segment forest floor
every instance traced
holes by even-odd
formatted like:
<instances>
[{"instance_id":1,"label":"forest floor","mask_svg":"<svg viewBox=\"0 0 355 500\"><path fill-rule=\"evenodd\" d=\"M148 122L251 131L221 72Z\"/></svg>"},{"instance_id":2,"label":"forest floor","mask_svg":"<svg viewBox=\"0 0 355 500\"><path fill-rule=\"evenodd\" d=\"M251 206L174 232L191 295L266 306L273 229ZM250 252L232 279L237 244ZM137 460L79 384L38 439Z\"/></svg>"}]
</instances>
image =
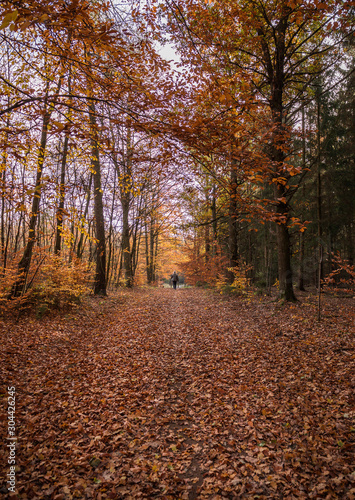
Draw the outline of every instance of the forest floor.
<instances>
[{"instance_id":1,"label":"forest floor","mask_svg":"<svg viewBox=\"0 0 355 500\"><path fill-rule=\"evenodd\" d=\"M354 409L355 356L354 345L354 299L325 298L322 322L317 322L315 298L303 293L298 303L282 305L265 296L247 300L195 289L150 289L117 292L106 298L87 298L82 308L63 314L51 314L39 320L32 316L20 318L18 322L1 320L1 430L3 437L0 496L7 498L66 500L74 498L115 499L304 499L308 498L355 499ZM8 385L16 388L16 495L7 495L5 475L9 473L7 431Z\"/></svg>"}]
</instances>

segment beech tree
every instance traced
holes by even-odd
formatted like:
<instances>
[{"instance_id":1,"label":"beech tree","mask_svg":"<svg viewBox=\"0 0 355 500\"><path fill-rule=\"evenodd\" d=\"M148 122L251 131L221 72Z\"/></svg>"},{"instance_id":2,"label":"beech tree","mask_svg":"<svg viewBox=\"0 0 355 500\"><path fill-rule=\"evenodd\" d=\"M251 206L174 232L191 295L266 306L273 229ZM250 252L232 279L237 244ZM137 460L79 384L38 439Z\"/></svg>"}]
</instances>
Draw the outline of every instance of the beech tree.
<instances>
[{"instance_id":1,"label":"beech tree","mask_svg":"<svg viewBox=\"0 0 355 500\"><path fill-rule=\"evenodd\" d=\"M0 7L1 107L0 237L2 273L8 281L6 296L18 297L35 283L43 262L76 264L77 258L97 266L91 285L95 294L105 294L108 284L143 282L143 273L149 283L155 283L168 260L178 229L186 232L187 251L203 274L205 282L216 282L222 271L232 281L239 266L253 266L250 277L270 287L278 279L281 298L294 300L292 267L299 266L300 288L317 282L333 268L332 250L339 250L350 260L354 258L353 207L348 187L353 184L351 173L351 145L344 139L351 134L351 66L351 11L347 3L292 0L280 2L254 0L211 2L191 0L141 6L55 0L45 3L35 0L2 2ZM174 70L157 54L156 47L167 34L181 57ZM320 267L315 248L326 251L326 259ZM184 239L183 232L178 245L180 253ZM345 195L350 197L345 210Z\"/></svg>"},{"instance_id":2,"label":"beech tree","mask_svg":"<svg viewBox=\"0 0 355 500\"><path fill-rule=\"evenodd\" d=\"M253 0L245 2L226 1L220 2L205 2L192 0L185 2L165 2L164 12L168 19L168 25L183 62L194 71L203 75L208 73L218 87L225 103L225 112L232 107L238 112L247 110L254 106L262 110L258 118L261 129L265 130L262 149L267 161L260 161L256 168L273 187L273 201L274 213L271 217L276 224L278 255L278 267L280 294L287 300L294 300L291 260L290 228L292 224L289 200L292 190L290 180L301 171L290 163L292 122L293 113L303 98L308 95L309 87L323 70L322 59L324 54L328 54L328 64L333 64L341 55L341 43L351 30L349 21L350 5L346 2L335 1L324 3L318 0L306 3L300 0L278 2ZM239 88L234 84L239 81Z\"/></svg>"},{"instance_id":3,"label":"beech tree","mask_svg":"<svg viewBox=\"0 0 355 500\"><path fill-rule=\"evenodd\" d=\"M132 168L132 150L130 139L138 129L141 136L148 132L153 120L149 113L153 106L161 108L161 89L155 93L155 84L162 78L165 63L157 56L141 29L141 19L133 15L129 4L120 10L118 5L110 6L93 2L67 2L55 1L45 4L30 0L26 2L2 2L0 16L3 41L21 57L22 69L15 58L15 77L9 72L1 74L6 99L2 100L0 113L10 125L10 114L23 113L29 125L33 122L33 109L38 108L43 122L34 186L32 209L28 209L27 201L30 185L29 167L25 165L22 193L24 200L19 211L20 216L14 249L18 250L21 234L25 239L25 212L29 212L29 231L23 256L18 265L18 277L10 293L14 297L26 291L26 277L30 269L33 248L51 244L47 227L50 217L47 208L55 190L58 199L54 215L56 236L53 245L55 253L61 253L63 240L78 257L83 257L85 242L89 243L89 259L96 255L96 275L94 281L94 294L105 294L109 274L105 258L107 241L105 230L106 202L103 187L113 179L107 159L110 147L104 130L109 119L108 110L115 111L115 126L126 131L126 170L119 183L121 191L123 230L120 242L128 283L132 282L139 252L140 210L138 204L134 222L129 223L129 211L134 205L134 190L129 173ZM7 250L5 222L6 204L11 195L10 186L6 186L6 173L2 173L3 202L1 224L1 238L4 269L7 263ZM56 189L52 190L55 169L51 163L56 157L54 142L63 137L60 155L60 173ZM9 125L3 140L4 150L16 151L16 144L9 137ZM33 59L23 57L20 51L28 46L33 50ZM84 203L81 194L83 185L87 196ZM110 237L112 242L113 227L111 218ZM112 208L116 197L113 188ZM39 224L44 225L36 233ZM91 200L95 204L91 211ZM142 184L137 178L135 183Z\"/></svg>"}]
</instances>

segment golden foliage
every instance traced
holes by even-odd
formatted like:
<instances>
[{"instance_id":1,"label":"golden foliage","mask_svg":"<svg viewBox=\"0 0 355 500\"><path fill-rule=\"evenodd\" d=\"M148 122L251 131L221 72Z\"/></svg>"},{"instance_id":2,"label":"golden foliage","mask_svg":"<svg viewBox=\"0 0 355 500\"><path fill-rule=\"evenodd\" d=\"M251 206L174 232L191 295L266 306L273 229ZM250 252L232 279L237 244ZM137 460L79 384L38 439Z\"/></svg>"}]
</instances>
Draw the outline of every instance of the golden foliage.
<instances>
[{"instance_id":1,"label":"golden foliage","mask_svg":"<svg viewBox=\"0 0 355 500\"><path fill-rule=\"evenodd\" d=\"M16 263L14 260L12 266L2 270L0 277L0 313L4 314L8 313L12 314L15 312L19 313L24 310L33 309L37 311L37 315L41 316L48 310L52 308L65 309L73 306L79 303L82 297L90 291L89 284L91 276L91 269L89 264L82 262L74 256L69 264L61 256L44 253L42 248L42 251L38 251L34 257L31 269L26 281L26 288L24 292L21 296L8 300L15 282L19 279Z\"/></svg>"},{"instance_id":2,"label":"golden foliage","mask_svg":"<svg viewBox=\"0 0 355 500\"><path fill-rule=\"evenodd\" d=\"M228 283L228 277L222 275L216 283L217 288L223 293L223 291L227 291L240 295L248 297L254 294L251 288L251 280L248 276L248 274L252 268L251 266L247 266L243 263L234 267L227 268L228 272L232 273L234 279L232 283Z\"/></svg>"},{"instance_id":3,"label":"golden foliage","mask_svg":"<svg viewBox=\"0 0 355 500\"><path fill-rule=\"evenodd\" d=\"M38 282L34 286L32 294L37 302L45 303L49 306L64 308L77 304L83 296L89 292L90 267L88 264L81 261L74 256L69 264L63 260L60 256L50 255L46 260L40 271Z\"/></svg>"}]
</instances>

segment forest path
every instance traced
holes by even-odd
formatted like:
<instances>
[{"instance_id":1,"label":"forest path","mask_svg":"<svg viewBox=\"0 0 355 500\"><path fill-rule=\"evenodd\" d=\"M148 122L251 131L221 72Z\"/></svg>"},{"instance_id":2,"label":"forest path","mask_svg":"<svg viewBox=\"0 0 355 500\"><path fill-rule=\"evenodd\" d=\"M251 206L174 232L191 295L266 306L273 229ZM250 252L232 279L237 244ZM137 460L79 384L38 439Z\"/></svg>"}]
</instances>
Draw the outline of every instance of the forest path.
<instances>
[{"instance_id":1,"label":"forest path","mask_svg":"<svg viewBox=\"0 0 355 500\"><path fill-rule=\"evenodd\" d=\"M354 367L349 334L350 321L343 313L340 336L338 319L328 319L327 334L300 305L289 305L282 313L266 302L224 298L214 293L193 289L145 289L122 292L108 298L90 298L83 309L64 315L44 318L40 321L26 317L16 324L1 323L4 344L1 353L5 360L0 370L5 385L16 386L16 415L18 443L16 481L23 498L44 498L60 500L75 498L161 498L165 499L222 498L306 498L330 491L330 498L350 498L351 470L351 371ZM6 432L6 418L2 423L2 432ZM2 484L0 493L6 494Z\"/></svg>"}]
</instances>

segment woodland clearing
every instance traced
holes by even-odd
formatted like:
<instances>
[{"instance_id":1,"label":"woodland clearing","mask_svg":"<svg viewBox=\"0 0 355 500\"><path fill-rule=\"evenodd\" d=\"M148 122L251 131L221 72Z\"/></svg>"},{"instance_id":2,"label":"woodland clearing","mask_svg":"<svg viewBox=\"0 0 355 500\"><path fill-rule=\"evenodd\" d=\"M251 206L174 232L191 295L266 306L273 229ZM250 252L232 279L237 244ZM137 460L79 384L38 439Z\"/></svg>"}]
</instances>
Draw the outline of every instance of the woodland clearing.
<instances>
[{"instance_id":1,"label":"woodland clearing","mask_svg":"<svg viewBox=\"0 0 355 500\"><path fill-rule=\"evenodd\" d=\"M92 297L85 300L84 306L65 314L57 313L42 318L22 317L16 322L1 320L1 379L3 415L1 422L2 442L6 442L7 424L7 385L16 387L16 474L17 498L70 499L74 498L117 499L159 498L166 499L222 498L297 499L304 498L355 499L354 442L354 299L325 298L322 322L316 322L316 299L304 293L298 303L281 305L268 297L238 298L192 288L179 290L144 288L120 291L106 298ZM7 450L2 448L3 478L8 471ZM0 490L4 498L9 498L4 481Z\"/></svg>"}]
</instances>

